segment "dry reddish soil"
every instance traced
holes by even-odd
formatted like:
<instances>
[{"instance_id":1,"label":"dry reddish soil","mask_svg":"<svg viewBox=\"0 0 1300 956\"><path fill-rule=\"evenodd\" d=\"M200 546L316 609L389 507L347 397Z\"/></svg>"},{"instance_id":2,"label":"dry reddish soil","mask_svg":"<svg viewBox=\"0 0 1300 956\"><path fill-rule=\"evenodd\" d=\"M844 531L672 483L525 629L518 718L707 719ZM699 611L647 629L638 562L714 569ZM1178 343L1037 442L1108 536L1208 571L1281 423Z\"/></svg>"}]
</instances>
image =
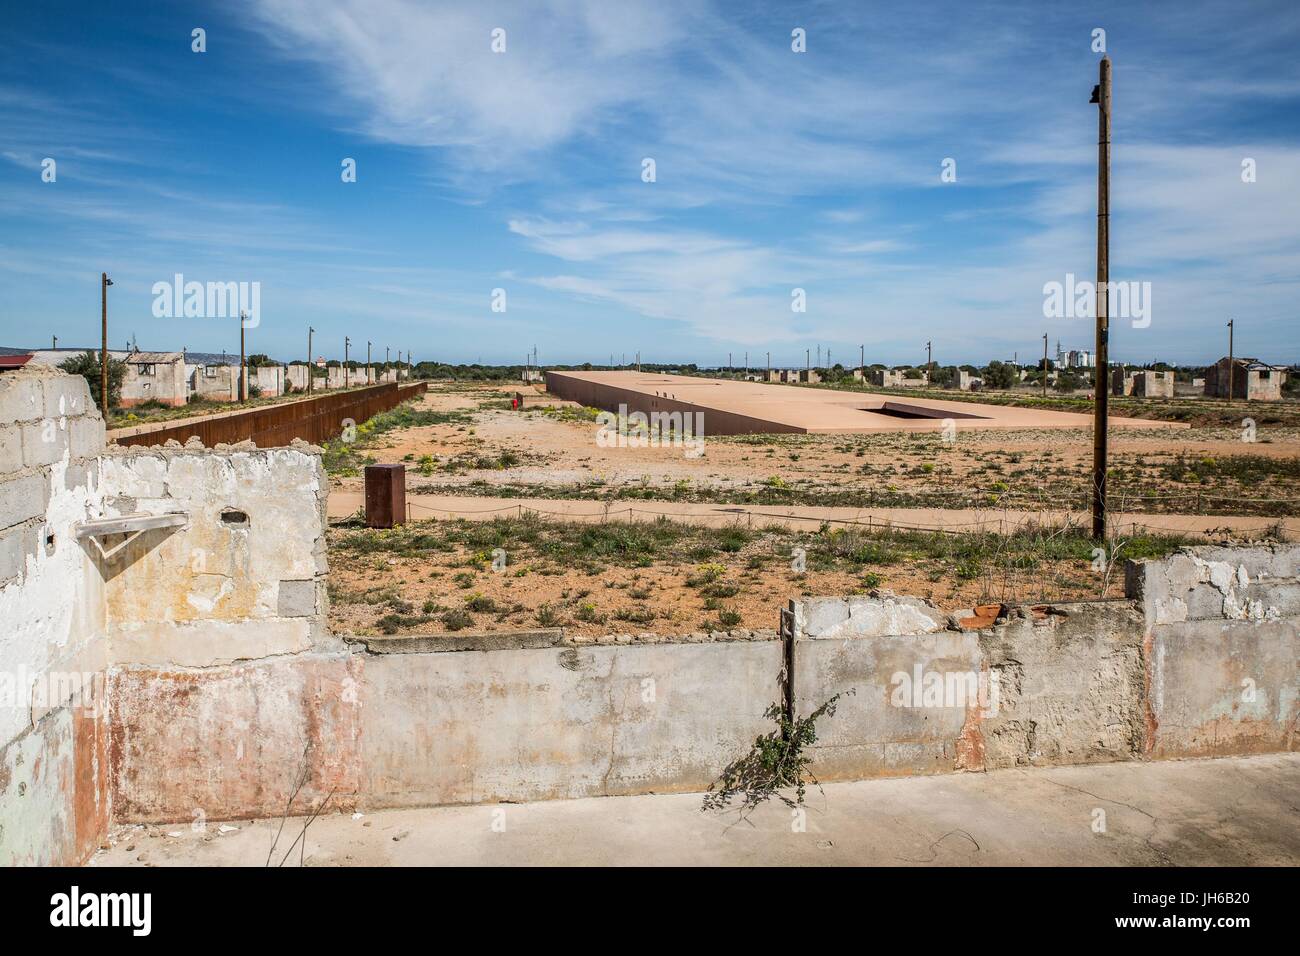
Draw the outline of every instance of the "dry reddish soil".
<instances>
[{"instance_id":1,"label":"dry reddish soil","mask_svg":"<svg viewBox=\"0 0 1300 956\"><path fill-rule=\"evenodd\" d=\"M858 570L792 571L789 547L774 555L771 542L757 541L736 554L716 554L699 561L656 561L645 567L565 568L533 557L527 550L514 554L504 571L496 571L470 548L459 547L436 556L345 555L337 546L342 536L356 532L331 530L330 622L333 632L346 634L446 632L442 615L452 609L468 613L465 630L484 631L563 626L567 633L594 635L647 632L666 635L732 629L776 629L781 607L798 596L863 594L878 588L927 599L951 611L988 602L1091 600L1102 597L1101 580L1087 560L1060 561L1023 572L989 569L970 579L957 563L918 558ZM716 581L729 596L709 602L708 587L690 583L709 564L725 568ZM476 612L468 604L473 598L489 598L500 611ZM1122 575L1112 574L1105 596L1122 596ZM760 568L749 567L755 554L771 556ZM721 621L720 610L735 611L740 620ZM544 616L548 606L556 617Z\"/></svg>"}]
</instances>

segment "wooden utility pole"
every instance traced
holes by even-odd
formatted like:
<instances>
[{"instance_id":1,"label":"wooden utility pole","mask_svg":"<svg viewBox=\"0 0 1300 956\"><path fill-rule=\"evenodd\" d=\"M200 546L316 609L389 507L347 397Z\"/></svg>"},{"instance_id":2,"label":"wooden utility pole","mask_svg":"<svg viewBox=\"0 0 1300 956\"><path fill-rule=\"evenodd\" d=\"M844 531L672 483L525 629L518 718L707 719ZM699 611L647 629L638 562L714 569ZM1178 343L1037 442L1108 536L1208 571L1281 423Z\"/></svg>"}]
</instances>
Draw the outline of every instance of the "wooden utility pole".
<instances>
[{"instance_id":1,"label":"wooden utility pole","mask_svg":"<svg viewBox=\"0 0 1300 956\"><path fill-rule=\"evenodd\" d=\"M101 411L106 423L109 419L109 372L106 297L106 289L114 283L105 273L101 273L101 309L102 331L101 366Z\"/></svg>"},{"instance_id":2,"label":"wooden utility pole","mask_svg":"<svg viewBox=\"0 0 1300 956\"><path fill-rule=\"evenodd\" d=\"M245 335L245 325L246 313L241 310L240 315L240 370L238 384L239 401L243 403L247 401L248 395L246 368Z\"/></svg>"},{"instance_id":3,"label":"wooden utility pole","mask_svg":"<svg viewBox=\"0 0 1300 956\"><path fill-rule=\"evenodd\" d=\"M1095 387L1093 455L1092 535L1095 540L1105 537L1107 518L1107 485L1109 370L1108 353L1109 315L1109 178L1111 154L1111 60L1104 56L1099 64L1099 82L1092 95L1099 108L1097 248L1096 323Z\"/></svg>"},{"instance_id":4,"label":"wooden utility pole","mask_svg":"<svg viewBox=\"0 0 1300 956\"><path fill-rule=\"evenodd\" d=\"M1230 319L1226 325L1229 331L1228 376L1228 401L1232 402L1234 398L1234 374L1235 370L1234 345L1233 339L1234 335L1234 319Z\"/></svg>"},{"instance_id":5,"label":"wooden utility pole","mask_svg":"<svg viewBox=\"0 0 1300 956\"><path fill-rule=\"evenodd\" d=\"M1045 399L1047 395L1048 353L1048 335L1044 332L1043 339L1044 345L1042 365L1042 390L1043 396Z\"/></svg>"},{"instance_id":6,"label":"wooden utility pole","mask_svg":"<svg viewBox=\"0 0 1300 956\"><path fill-rule=\"evenodd\" d=\"M308 352L306 370L306 391L310 394L313 389L313 368L314 368L312 355L313 351L312 342L312 336L314 332L314 328L309 325Z\"/></svg>"}]
</instances>

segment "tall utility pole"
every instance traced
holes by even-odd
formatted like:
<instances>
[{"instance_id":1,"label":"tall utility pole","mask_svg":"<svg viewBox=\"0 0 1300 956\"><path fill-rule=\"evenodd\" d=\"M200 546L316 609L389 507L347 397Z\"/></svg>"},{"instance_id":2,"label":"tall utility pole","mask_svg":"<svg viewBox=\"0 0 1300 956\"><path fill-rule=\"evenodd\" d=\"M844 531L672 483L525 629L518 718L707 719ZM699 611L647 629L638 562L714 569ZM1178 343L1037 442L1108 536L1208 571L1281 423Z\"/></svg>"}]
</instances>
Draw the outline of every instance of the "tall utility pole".
<instances>
[{"instance_id":1,"label":"tall utility pole","mask_svg":"<svg viewBox=\"0 0 1300 956\"><path fill-rule=\"evenodd\" d=\"M349 385L349 366L348 368L349 354L350 338L345 335L345 357L343 365L344 373L344 385L346 389Z\"/></svg>"},{"instance_id":2,"label":"tall utility pole","mask_svg":"<svg viewBox=\"0 0 1300 956\"><path fill-rule=\"evenodd\" d=\"M806 366L808 370L811 370L811 349L806 349Z\"/></svg>"},{"instance_id":3,"label":"tall utility pole","mask_svg":"<svg viewBox=\"0 0 1300 956\"><path fill-rule=\"evenodd\" d=\"M819 344L817 347L817 367L820 368L821 366L821 347Z\"/></svg>"},{"instance_id":4,"label":"tall utility pole","mask_svg":"<svg viewBox=\"0 0 1300 956\"><path fill-rule=\"evenodd\" d=\"M860 344L860 364L859 368L863 371L865 377L865 346Z\"/></svg>"},{"instance_id":5,"label":"tall utility pole","mask_svg":"<svg viewBox=\"0 0 1300 956\"><path fill-rule=\"evenodd\" d=\"M245 341L246 313L241 310L240 315L240 369L238 381L239 402L243 403L247 401L248 395L246 368L246 360Z\"/></svg>"},{"instance_id":6,"label":"tall utility pole","mask_svg":"<svg viewBox=\"0 0 1300 956\"><path fill-rule=\"evenodd\" d=\"M932 368L932 341L927 341L925 347L927 352L926 376L925 381L927 386L929 386L931 382Z\"/></svg>"},{"instance_id":7,"label":"tall utility pole","mask_svg":"<svg viewBox=\"0 0 1300 956\"><path fill-rule=\"evenodd\" d=\"M1043 337L1044 345L1042 367L1042 387L1043 397L1046 398L1047 392L1048 336L1045 332Z\"/></svg>"},{"instance_id":8,"label":"tall utility pole","mask_svg":"<svg viewBox=\"0 0 1300 956\"><path fill-rule=\"evenodd\" d=\"M386 379L389 368L389 360L391 349L391 347L386 347L386 354L384 370L384 376Z\"/></svg>"},{"instance_id":9,"label":"tall utility pole","mask_svg":"<svg viewBox=\"0 0 1300 956\"><path fill-rule=\"evenodd\" d=\"M1228 370L1228 401L1232 403L1234 396L1234 367L1235 363L1234 358L1234 345L1233 340L1235 319L1230 319L1227 324L1229 332L1229 350L1228 357L1229 361Z\"/></svg>"},{"instance_id":10,"label":"tall utility pole","mask_svg":"<svg viewBox=\"0 0 1300 956\"><path fill-rule=\"evenodd\" d=\"M372 342L368 340L367 343L366 378L366 383L367 385L371 384L372 373L371 352Z\"/></svg>"},{"instance_id":11,"label":"tall utility pole","mask_svg":"<svg viewBox=\"0 0 1300 956\"><path fill-rule=\"evenodd\" d=\"M309 325L308 350L306 372L306 391L310 394L313 389L313 362L312 355L313 351L312 344L312 336L314 332L314 328Z\"/></svg>"},{"instance_id":12,"label":"tall utility pole","mask_svg":"<svg viewBox=\"0 0 1300 956\"><path fill-rule=\"evenodd\" d=\"M1107 518L1108 390L1109 272L1109 179L1111 152L1111 60L1104 56L1099 64L1099 82L1092 95L1099 108L1097 250L1095 391L1093 452L1092 536L1096 539L1104 538Z\"/></svg>"},{"instance_id":13,"label":"tall utility pole","mask_svg":"<svg viewBox=\"0 0 1300 956\"><path fill-rule=\"evenodd\" d=\"M58 338L55 334L52 338L52 350L57 350L57 346Z\"/></svg>"},{"instance_id":14,"label":"tall utility pole","mask_svg":"<svg viewBox=\"0 0 1300 956\"><path fill-rule=\"evenodd\" d=\"M770 350L767 353L767 379L770 380L771 376L771 369Z\"/></svg>"},{"instance_id":15,"label":"tall utility pole","mask_svg":"<svg viewBox=\"0 0 1300 956\"><path fill-rule=\"evenodd\" d=\"M101 366L101 411L104 419L107 423L109 417L109 375L106 289L114 283L105 273L101 273L101 309L102 331Z\"/></svg>"},{"instance_id":16,"label":"tall utility pole","mask_svg":"<svg viewBox=\"0 0 1300 956\"><path fill-rule=\"evenodd\" d=\"M733 367L732 357L732 353L730 351L728 354L728 371L731 371Z\"/></svg>"}]
</instances>

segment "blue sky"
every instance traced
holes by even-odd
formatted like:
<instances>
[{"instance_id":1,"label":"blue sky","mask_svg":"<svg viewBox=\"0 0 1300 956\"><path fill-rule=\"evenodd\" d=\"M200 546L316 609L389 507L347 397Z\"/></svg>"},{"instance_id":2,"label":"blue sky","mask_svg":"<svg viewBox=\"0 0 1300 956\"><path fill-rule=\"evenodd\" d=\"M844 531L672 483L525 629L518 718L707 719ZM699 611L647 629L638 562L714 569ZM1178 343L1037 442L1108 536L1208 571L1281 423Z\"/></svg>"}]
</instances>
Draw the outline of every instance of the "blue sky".
<instances>
[{"instance_id":1,"label":"blue sky","mask_svg":"<svg viewBox=\"0 0 1300 956\"><path fill-rule=\"evenodd\" d=\"M535 343L542 362L601 362L640 350L644 361L734 362L803 364L805 348L830 348L835 361L923 362L926 339L942 363L1037 355L1044 332L1067 347L1092 347L1091 320L1043 318L1044 283L1095 274L1096 108L1087 101L1098 70L1091 31L1103 27L1116 74L1111 279L1151 283L1151 325L1113 324L1112 358L1205 363L1226 352L1225 321L1237 318L1237 353L1293 363L1300 353L1300 4L1284 3L1052 4L676 3L671 0L445 4L399 0L236 0L209 4L130 2L9 4L0 48L0 346L97 343L100 270L110 273L110 346L134 337L144 349L237 350L237 322L216 318L154 318L152 285L182 272L188 280L261 282L261 314L249 348L287 359L305 354L307 325L316 327L317 353L340 357L344 335L443 361L518 362ZM357 160L357 182L340 181L343 158ZM807 312L791 312L791 289L805 289ZM193 28L206 29L207 52L191 52ZM791 51L793 28L805 29L807 53ZM956 182L941 182L943 159L956 160ZM491 51L491 31L505 29L506 52ZM57 180L42 182L43 159L57 160ZM656 182L641 181L645 157L656 161ZM496 288L506 290L506 312L491 311ZM1255 160L1256 181L1242 182L1244 158Z\"/></svg>"}]
</instances>

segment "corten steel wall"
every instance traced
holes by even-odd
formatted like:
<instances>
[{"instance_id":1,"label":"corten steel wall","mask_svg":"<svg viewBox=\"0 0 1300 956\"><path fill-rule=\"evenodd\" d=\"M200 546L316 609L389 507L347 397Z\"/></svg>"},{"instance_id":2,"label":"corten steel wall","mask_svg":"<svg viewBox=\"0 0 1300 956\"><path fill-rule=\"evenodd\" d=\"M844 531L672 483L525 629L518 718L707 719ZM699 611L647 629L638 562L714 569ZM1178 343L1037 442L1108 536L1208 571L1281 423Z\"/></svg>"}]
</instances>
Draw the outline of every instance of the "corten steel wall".
<instances>
[{"instance_id":1,"label":"corten steel wall","mask_svg":"<svg viewBox=\"0 0 1300 956\"><path fill-rule=\"evenodd\" d=\"M763 433L807 433L805 428L760 418L723 411L705 405L646 395L642 392L585 380L559 373L547 371L546 376L547 392L563 399L577 402L585 406L617 412L621 405L626 405L628 412L655 413L703 413L704 435L724 435Z\"/></svg>"},{"instance_id":2,"label":"corten steel wall","mask_svg":"<svg viewBox=\"0 0 1300 956\"><path fill-rule=\"evenodd\" d=\"M318 444L339 435L348 419L359 423L423 393L426 387L424 383L401 386L390 383L343 393L328 395L160 428L127 436L110 436L119 445L160 445L171 439L183 443L196 436L209 448L221 442L230 444L250 440L262 448L289 445L295 438Z\"/></svg>"}]
</instances>

